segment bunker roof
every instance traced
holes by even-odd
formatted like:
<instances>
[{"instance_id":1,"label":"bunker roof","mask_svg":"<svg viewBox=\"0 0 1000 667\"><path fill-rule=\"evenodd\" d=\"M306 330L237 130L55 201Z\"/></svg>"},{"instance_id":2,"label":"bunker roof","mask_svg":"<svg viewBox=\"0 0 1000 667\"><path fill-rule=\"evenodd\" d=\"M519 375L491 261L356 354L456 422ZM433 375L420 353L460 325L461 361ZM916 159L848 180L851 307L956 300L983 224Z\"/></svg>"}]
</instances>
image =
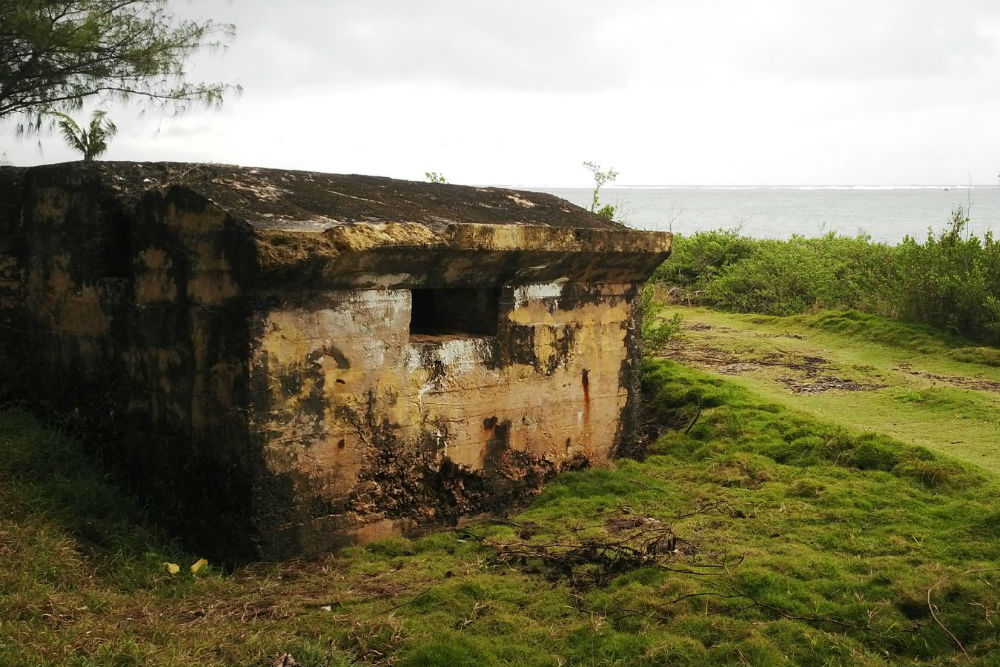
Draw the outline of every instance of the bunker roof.
<instances>
[{"instance_id":1,"label":"bunker roof","mask_svg":"<svg viewBox=\"0 0 1000 667\"><path fill-rule=\"evenodd\" d=\"M84 173L95 172L125 199L155 188L184 187L210 200L233 217L261 229L316 229L354 223L383 223L398 222L419 223L436 230L451 224L516 224L562 228L622 230L622 226L550 194L491 187L478 187L410 181L382 177L245 167L218 164L106 162L54 165L48 168L80 170Z\"/></svg>"},{"instance_id":2,"label":"bunker roof","mask_svg":"<svg viewBox=\"0 0 1000 667\"><path fill-rule=\"evenodd\" d=\"M317 285L386 285L388 273L408 284L433 282L464 284L500 279L525 282L553 279L630 282L643 280L670 254L671 233L633 230L605 219L553 195L508 189L407 181L380 177L188 163L76 162L25 168L0 167L0 217L15 218L15 212L4 213L4 199L16 207L22 187L68 187L94 193L124 211L138 212L149 199L207 203L225 215L217 222L245 241L251 255L242 263L262 285L287 280Z\"/></svg>"}]
</instances>

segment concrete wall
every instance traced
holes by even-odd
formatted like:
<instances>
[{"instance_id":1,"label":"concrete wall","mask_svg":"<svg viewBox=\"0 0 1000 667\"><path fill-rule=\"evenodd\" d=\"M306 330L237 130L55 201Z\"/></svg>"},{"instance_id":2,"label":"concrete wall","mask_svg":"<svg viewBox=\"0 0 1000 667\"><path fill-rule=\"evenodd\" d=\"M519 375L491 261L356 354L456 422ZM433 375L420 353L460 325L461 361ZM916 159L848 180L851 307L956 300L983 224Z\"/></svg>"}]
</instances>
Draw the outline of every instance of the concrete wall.
<instances>
[{"instance_id":1,"label":"concrete wall","mask_svg":"<svg viewBox=\"0 0 1000 667\"><path fill-rule=\"evenodd\" d=\"M632 368L626 340L637 319L635 285L570 285L564 284L500 285L499 327L496 336L470 334L410 335L411 291L407 289L341 290L315 294L295 308L282 307L255 314L257 336L252 356L251 382L257 391L251 423L265 445L268 466L276 474L293 478L300 511L288 518L289 531L317 518L307 508L321 506L344 531L365 533L429 521L454 521L459 516L495 509L512 500L512 493L529 493L564 466L606 465L622 435L621 417L630 397ZM399 481L435 478L435 484L411 486ZM481 490L488 487L506 490L493 496Z\"/></svg>"},{"instance_id":2,"label":"concrete wall","mask_svg":"<svg viewBox=\"0 0 1000 667\"><path fill-rule=\"evenodd\" d=\"M183 192L154 192L125 197L99 174L55 167L25 171L2 196L9 205L0 211L0 265L3 269L0 299L2 390L11 398L30 401L71 426L85 437L94 455L148 503L157 519L221 557L234 558L256 551L259 509L284 494L258 493L267 476L260 452L254 451L246 426L247 351L250 347L246 300L234 287L226 254L230 219L214 205Z\"/></svg>"},{"instance_id":3,"label":"concrete wall","mask_svg":"<svg viewBox=\"0 0 1000 667\"><path fill-rule=\"evenodd\" d=\"M143 165L60 165L28 170L0 169L0 362L5 393L45 406L78 426L98 458L150 504L155 516L204 553L231 560L304 554L504 508L530 495L561 468L607 464L617 449L626 445L638 378L638 282L665 256L664 245L650 253L628 232L515 225L431 225L398 222L259 225L240 218L190 185L173 185L175 166L150 179ZM443 326L465 331L411 331L416 289L421 313L435 294L445 299Z\"/></svg>"}]
</instances>

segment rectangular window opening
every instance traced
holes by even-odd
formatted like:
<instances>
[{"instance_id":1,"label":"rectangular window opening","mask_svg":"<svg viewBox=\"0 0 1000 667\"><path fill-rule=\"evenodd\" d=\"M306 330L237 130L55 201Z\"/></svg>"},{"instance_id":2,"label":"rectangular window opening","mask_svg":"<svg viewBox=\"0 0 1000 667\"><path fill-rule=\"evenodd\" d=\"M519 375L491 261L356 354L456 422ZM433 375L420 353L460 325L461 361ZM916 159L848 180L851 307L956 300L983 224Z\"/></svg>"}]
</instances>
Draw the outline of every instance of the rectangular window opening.
<instances>
[{"instance_id":1,"label":"rectangular window opening","mask_svg":"<svg viewBox=\"0 0 1000 667\"><path fill-rule=\"evenodd\" d=\"M498 294L496 289L460 288L451 289L411 289L412 307L409 332L411 336L449 337L462 336L493 336L497 334L499 314L498 307Z\"/></svg>"}]
</instances>

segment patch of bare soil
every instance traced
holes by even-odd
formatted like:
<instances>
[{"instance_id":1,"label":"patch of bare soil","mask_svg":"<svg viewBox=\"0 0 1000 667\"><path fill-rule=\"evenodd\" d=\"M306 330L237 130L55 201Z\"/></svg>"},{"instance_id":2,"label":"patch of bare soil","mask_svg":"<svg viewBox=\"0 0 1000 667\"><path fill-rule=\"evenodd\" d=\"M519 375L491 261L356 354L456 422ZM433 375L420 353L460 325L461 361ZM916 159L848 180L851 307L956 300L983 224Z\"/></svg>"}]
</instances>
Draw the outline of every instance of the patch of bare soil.
<instances>
[{"instance_id":1,"label":"patch of bare soil","mask_svg":"<svg viewBox=\"0 0 1000 667\"><path fill-rule=\"evenodd\" d=\"M822 393L830 390L853 391L869 391L883 388L888 385L864 384L828 375L810 377L803 381L792 377L786 377L778 378L778 382L784 384L792 393L801 394L811 394Z\"/></svg>"},{"instance_id":2,"label":"patch of bare soil","mask_svg":"<svg viewBox=\"0 0 1000 667\"><path fill-rule=\"evenodd\" d=\"M781 332L741 331L729 327L717 326L702 322L683 323L681 329L685 331L693 331L698 332L713 331L721 333L734 333L739 332L742 337L767 338L787 338L800 340L804 339L804 335L793 333Z\"/></svg>"},{"instance_id":3,"label":"patch of bare soil","mask_svg":"<svg viewBox=\"0 0 1000 667\"><path fill-rule=\"evenodd\" d=\"M730 375L750 374L774 367L787 369L793 373L776 379L794 394L815 394L832 390L853 391L869 391L884 388L883 384L867 384L830 375L831 365L826 358L815 356L790 354L774 351L757 356L752 354L740 355L731 351L700 345L689 339L671 341L663 352L666 357L692 366Z\"/></svg>"},{"instance_id":4,"label":"patch of bare soil","mask_svg":"<svg viewBox=\"0 0 1000 667\"><path fill-rule=\"evenodd\" d=\"M910 364L901 364L893 370L898 370L914 376L920 377L966 389L991 392L1000 392L1000 382L962 376L944 376L914 369Z\"/></svg>"},{"instance_id":5,"label":"patch of bare soil","mask_svg":"<svg viewBox=\"0 0 1000 667\"><path fill-rule=\"evenodd\" d=\"M712 325L700 322L693 322L691 323L684 323L682 326L682 330L693 331L710 331L716 329ZM721 326L718 331L730 331L732 330Z\"/></svg>"}]
</instances>

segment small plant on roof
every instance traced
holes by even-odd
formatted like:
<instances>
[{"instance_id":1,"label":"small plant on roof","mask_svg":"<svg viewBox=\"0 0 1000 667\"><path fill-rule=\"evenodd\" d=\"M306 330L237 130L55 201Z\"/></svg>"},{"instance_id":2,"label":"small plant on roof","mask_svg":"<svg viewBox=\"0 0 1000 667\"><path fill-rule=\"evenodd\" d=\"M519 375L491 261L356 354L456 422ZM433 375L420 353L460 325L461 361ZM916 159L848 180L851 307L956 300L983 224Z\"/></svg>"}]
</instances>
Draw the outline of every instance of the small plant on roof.
<instances>
[{"instance_id":1,"label":"small plant on roof","mask_svg":"<svg viewBox=\"0 0 1000 667\"><path fill-rule=\"evenodd\" d=\"M599 192L601 187L616 180L618 173L614 168L604 169L598 164L594 162L586 161L582 165L590 170L593 176L594 186L591 206L590 211L608 220L614 220L615 214L615 207L610 204L601 205L599 198Z\"/></svg>"},{"instance_id":2,"label":"small plant on roof","mask_svg":"<svg viewBox=\"0 0 1000 667\"><path fill-rule=\"evenodd\" d=\"M92 161L108 150L108 141L117 134L117 127L107 116L107 112L103 110L95 110L86 129L80 127L73 118L62 112L50 110L49 114L57 118L57 124L67 145L76 150L81 152L85 161Z\"/></svg>"},{"instance_id":3,"label":"small plant on roof","mask_svg":"<svg viewBox=\"0 0 1000 667\"><path fill-rule=\"evenodd\" d=\"M432 172L425 172L426 179L432 183L443 184L447 183L444 175L440 173L430 171Z\"/></svg>"}]
</instances>

